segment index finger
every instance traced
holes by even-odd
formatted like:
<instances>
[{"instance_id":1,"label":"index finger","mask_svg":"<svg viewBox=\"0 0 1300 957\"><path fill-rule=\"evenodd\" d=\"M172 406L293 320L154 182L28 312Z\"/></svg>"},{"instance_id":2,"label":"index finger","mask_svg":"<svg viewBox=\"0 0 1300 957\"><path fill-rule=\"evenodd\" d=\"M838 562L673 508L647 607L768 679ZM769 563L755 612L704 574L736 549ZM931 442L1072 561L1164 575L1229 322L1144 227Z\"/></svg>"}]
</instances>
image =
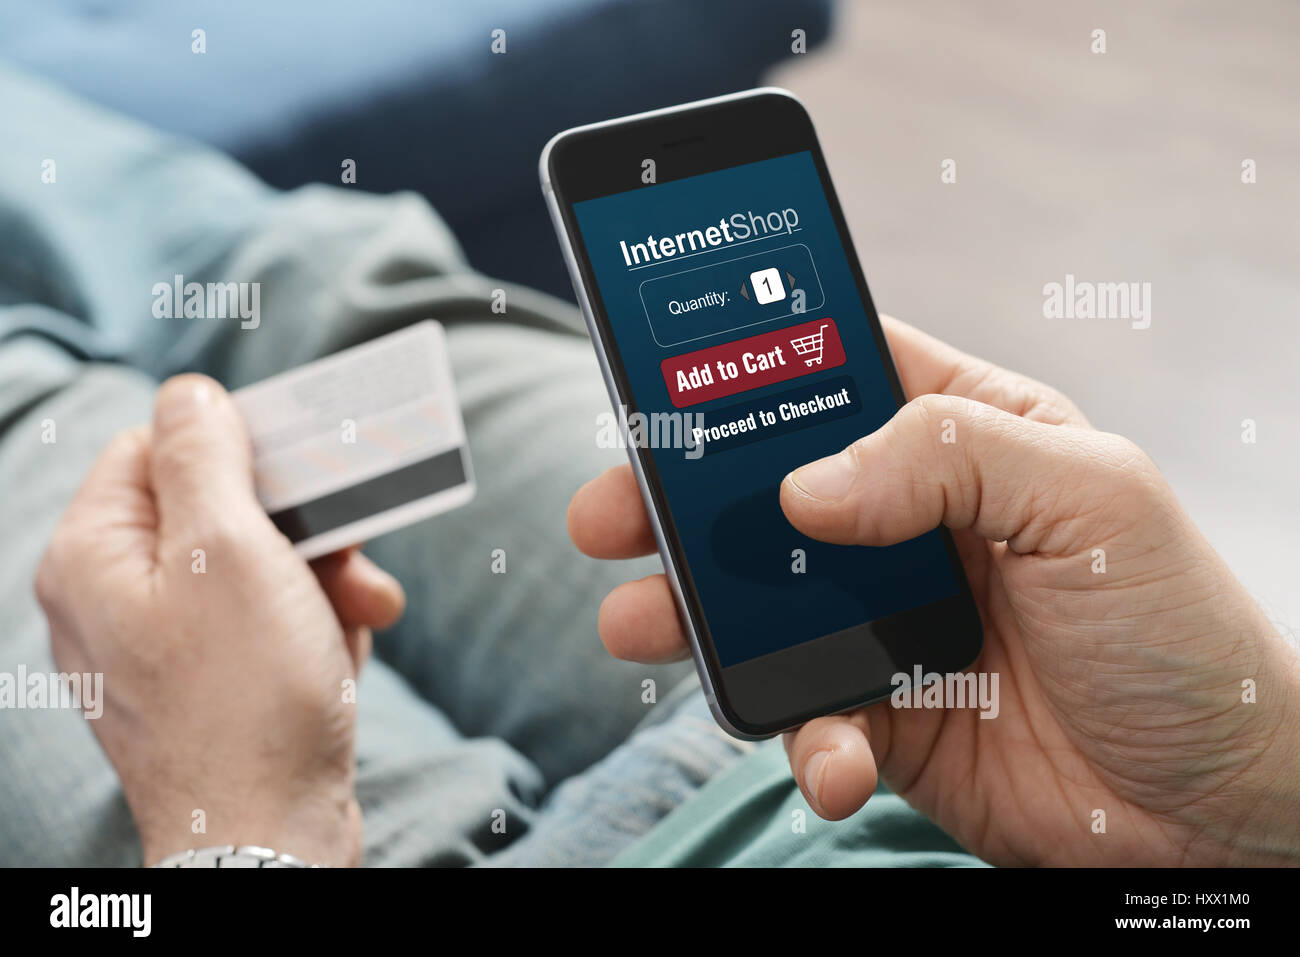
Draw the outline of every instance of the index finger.
<instances>
[{"instance_id":1,"label":"index finger","mask_svg":"<svg viewBox=\"0 0 1300 957\"><path fill-rule=\"evenodd\" d=\"M150 427L140 426L117 434L98 457L56 527L36 578L36 591L48 608L51 596L76 581L83 590L87 584L78 569L92 566L109 567L130 575L146 575L152 566L156 539L157 515L149 483Z\"/></svg>"},{"instance_id":2,"label":"index finger","mask_svg":"<svg viewBox=\"0 0 1300 957\"><path fill-rule=\"evenodd\" d=\"M1090 425L1079 409L1060 392L1038 381L962 351L890 316L881 315L881 321L907 400L928 394L944 394L970 398L1018 416L1052 425L1067 424L1086 428Z\"/></svg>"},{"instance_id":3,"label":"index finger","mask_svg":"<svg viewBox=\"0 0 1300 957\"><path fill-rule=\"evenodd\" d=\"M567 525L570 536L579 550L591 557L603 559L626 559L652 554L657 548L650 521L631 467L625 464L611 468L582 486L573 496L567 514Z\"/></svg>"},{"instance_id":4,"label":"index finger","mask_svg":"<svg viewBox=\"0 0 1300 957\"><path fill-rule=\"evenodd\" d=\"M65 512L62 524L95 532L89 536L91 544L99 544L95 536L123 533L136 537L151 539L157 523L156 509L150 486L150 427L141 425L116 434L93 463L86 477Z\"/></svg>"}]
</instances>

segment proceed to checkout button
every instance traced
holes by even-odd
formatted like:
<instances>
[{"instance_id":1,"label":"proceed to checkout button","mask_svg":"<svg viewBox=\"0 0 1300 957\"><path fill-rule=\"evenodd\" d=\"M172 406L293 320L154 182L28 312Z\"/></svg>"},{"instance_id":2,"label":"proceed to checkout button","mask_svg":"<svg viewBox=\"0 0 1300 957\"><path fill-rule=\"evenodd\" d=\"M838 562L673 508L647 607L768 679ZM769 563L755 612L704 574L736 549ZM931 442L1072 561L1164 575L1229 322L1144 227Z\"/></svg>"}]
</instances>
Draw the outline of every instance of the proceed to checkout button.
<instances>
[{"instance_id":1,"label":"proceed to checkout button","mask_svg":"<svg viewBox=\"0 0 1300 957\"><path fill-rule=\"evenodd\" d=\"M661 363L661 369L673 406L682 408L842 365L847 360L834 322L830 317L809 322L668 358Z\"/></svg>"}]
</instances>

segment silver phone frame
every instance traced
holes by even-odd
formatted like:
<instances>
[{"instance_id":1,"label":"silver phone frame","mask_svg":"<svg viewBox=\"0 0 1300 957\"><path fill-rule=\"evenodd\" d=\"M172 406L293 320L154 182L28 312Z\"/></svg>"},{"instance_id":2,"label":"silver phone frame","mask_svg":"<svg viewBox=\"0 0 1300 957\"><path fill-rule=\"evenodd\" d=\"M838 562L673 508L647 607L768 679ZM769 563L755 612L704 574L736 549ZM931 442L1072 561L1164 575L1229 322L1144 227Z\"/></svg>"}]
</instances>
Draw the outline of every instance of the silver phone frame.
<instances>
[{"instance_id":1,"label":"silver phone frame","mask_svg":"<svg viewBox=\"0 0 1300 957\"><path fill-rule=\"evenodd\" d=\"M780 95L793 100L806 110L802 101L790 91L777 87L761 87L574 127L556 134L545 145L539 158L539 176L544 197L560 242L564 259L594 347L611 402L616 411L621 407L621 399L608 359L608 345L603 338L583 283L574 247L548 173L550 152L563 137L636 121L690 111L698 108L766 95ZM695 667L711 712L718 724L729 734L741 740L753 741L766 740L783 732L759 735L743 732L732 725L720 708L714 686L687 606L676 566L640 460L629 438L626 417L620 416L622 437L652 528L665 573L676 603L680 619L689 642Z\"/></svg>"}]
</instances>

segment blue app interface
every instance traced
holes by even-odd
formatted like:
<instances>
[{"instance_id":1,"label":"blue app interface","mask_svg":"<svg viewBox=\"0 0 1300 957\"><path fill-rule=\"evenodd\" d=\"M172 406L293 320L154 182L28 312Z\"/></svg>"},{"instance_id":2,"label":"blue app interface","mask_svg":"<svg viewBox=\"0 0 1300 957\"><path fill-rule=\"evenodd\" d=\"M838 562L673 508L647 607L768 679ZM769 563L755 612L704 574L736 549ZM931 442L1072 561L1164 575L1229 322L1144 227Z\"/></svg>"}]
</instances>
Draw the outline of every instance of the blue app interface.
<instances>
[{"instance_id":1,"label":"blue app interface","mask_svg":"<svg viewBox=\"0 0 1300 957\"><path fill-rule=\"evenodd\" d=\"M817 543L794 530L780 510L778 488L786 473L881 427L897 408L811 154L807 151L577 203L573 208L630 386L633 407L625 411L632 441L650 448L721 665L734 665L957 594L959 589L938 531L883 549Z\"/></svg>"}]
</instances>

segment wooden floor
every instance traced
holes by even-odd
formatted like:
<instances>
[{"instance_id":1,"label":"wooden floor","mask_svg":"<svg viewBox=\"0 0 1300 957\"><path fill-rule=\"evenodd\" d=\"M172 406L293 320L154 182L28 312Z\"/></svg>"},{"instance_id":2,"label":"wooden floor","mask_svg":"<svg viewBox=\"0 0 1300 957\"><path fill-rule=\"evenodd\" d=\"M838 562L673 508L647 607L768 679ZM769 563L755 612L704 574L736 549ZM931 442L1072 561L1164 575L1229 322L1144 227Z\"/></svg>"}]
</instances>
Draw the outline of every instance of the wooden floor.
<instances>
[{"instance_id":1,"label":"wooden floor","mask_svg":"<svg viewBox=\"0 0 1300 957\"><path fill-rule=\"evenodd\" d=\"M1073 397L1098 428L1127 434L1155 458L1200 526L1284 632L1300 632L1300 6L1288 0L1046 3L1036 0L884 2L841 1L835 42L776 71L768 80L797 92L814 116L878 307L966 349L1055 385ZM1043 286L1071 275L1086 281L1151 283L1151 327L1139 331L1123 320L1045 319ZM940 182L943 160L956 160L957 183ZM1242 443L1242 420L1257 422L1257 444ZM1091 53L1093 30L1105 29L1107 53ZM1242 184L1244 159L1256 163L1257 183Z\"/></svg>"}]
</instances>

